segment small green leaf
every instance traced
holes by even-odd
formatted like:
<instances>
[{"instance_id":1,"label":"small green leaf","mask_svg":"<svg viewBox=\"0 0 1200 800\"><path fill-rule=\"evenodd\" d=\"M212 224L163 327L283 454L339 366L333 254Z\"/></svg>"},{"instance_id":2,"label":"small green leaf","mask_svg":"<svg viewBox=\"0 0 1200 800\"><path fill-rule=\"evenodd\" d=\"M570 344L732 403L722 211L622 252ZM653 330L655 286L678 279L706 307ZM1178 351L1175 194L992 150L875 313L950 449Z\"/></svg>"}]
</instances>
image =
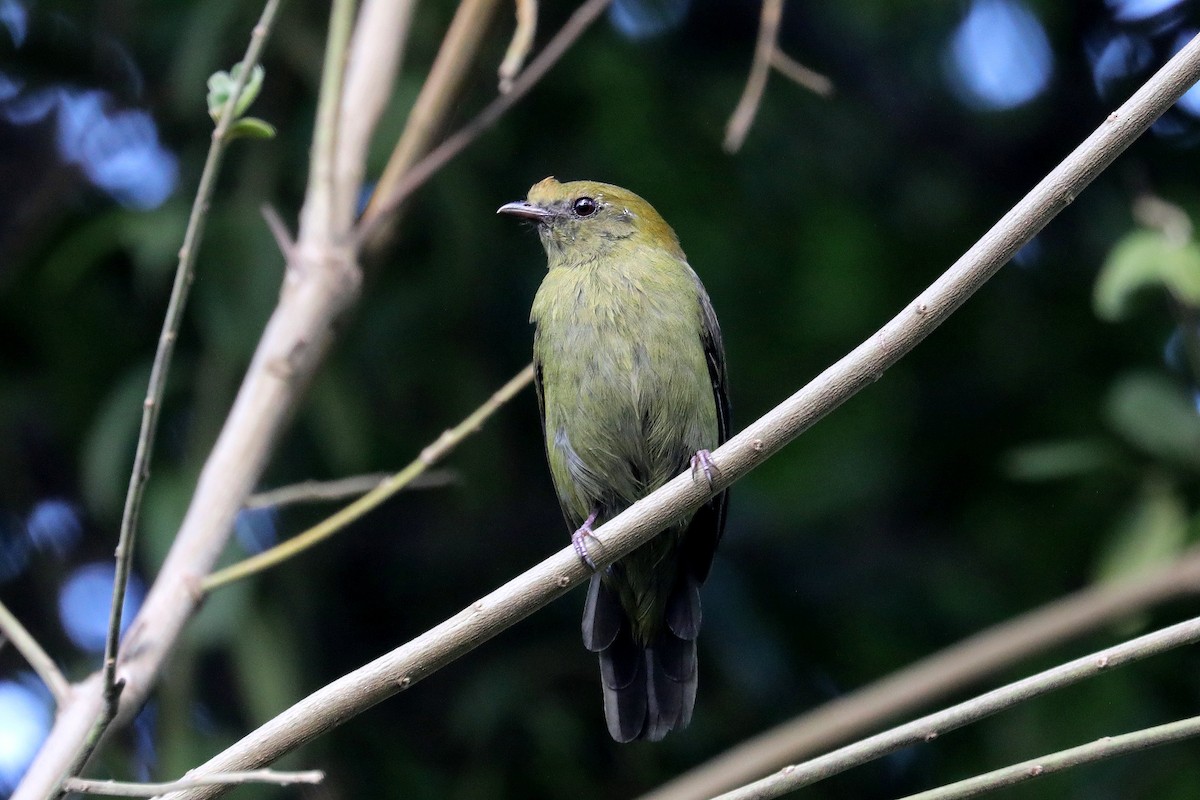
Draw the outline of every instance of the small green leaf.
<instances>
[{"instance_id":1,"label":"small green leaf","mask_svg":"<svg viewBox=\"0 0 1200 800\"><path fill-rule=\"evenodd\" d=\"M1152 286L1161 286L1187 304L1200 306L1200 247L1191 242L1181 245L1174 243L1158 231L1140 230L1127 235L1114 247L1102 268L1095 284L1093 301L1096 314L1103 319L1113 321L1122 318L1127 312L1132 296L1140 290Z\"/></svg>"},{"instance_id":2,"label":"small green leaf","mask_svg":"<svg viewBox=\"0 0 1200 800\"><path fill-rule=\"evenodd\" d=\"M1167 481L1152 478L1146 482L1141 493L1106 543L1097 565L1096 580L1106 582L1136 577L1150 569L1169 563L1178 555L1187 541L1188 525L1187 511L1183 500Z\"/></svg>"},{"instance_id":3,"label":"small green leaf","mask_svg":"<svg viewBox=\"0 0 1200 800\"><path fill-rule=\"evenodd\" d=\"M1136 373L1123 377L1114 384L1107 399L1106 409L1109 422L1118 433L1129 442L1153 457L1194 467L1200 467L1200 415L1185 390L1162 376L1151 373Z\"/></svg>"},{"instance_id":4,"label":"small green leaf","mask_svg":"<svg viewBox=\"0 0 1200 800\"><path fill-rule=\"evenodd\" d=\"M228 130L225 139L230 140L237 138L270 139L276 135L275 127L261 119L253 117L248 117L237 120Z\"/></svg>"},{"instance_id":5,"label":"small green leaf","mask_svg":"<svg viewBox=\"0 0 1200 800\"><path fill-rule=\"evenodd\" d=\"M220 71L212 74L207 81L208 88L207 103L209 114L215 123L219 123L222 113L241 71L240 62L228 72ZM248 109L260 92L266 71L259 65L255 65L236 102L234 109L234 120L239 119Z\"/></svg>"}]
</instances>

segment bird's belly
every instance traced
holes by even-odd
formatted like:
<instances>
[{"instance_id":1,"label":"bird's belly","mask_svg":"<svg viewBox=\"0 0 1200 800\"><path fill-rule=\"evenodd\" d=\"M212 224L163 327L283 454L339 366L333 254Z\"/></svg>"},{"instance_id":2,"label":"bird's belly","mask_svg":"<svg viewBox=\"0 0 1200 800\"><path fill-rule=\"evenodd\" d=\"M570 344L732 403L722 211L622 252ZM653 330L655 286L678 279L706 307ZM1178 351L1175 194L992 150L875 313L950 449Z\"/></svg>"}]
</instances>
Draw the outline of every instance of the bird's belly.
<instances>
[{"instance_id":1,"label":"bird's belly","mask_svg":"<svg viewBox=\"0 0 1200 800\"><path fill-rule=\"evenodd\" d=\"M581 518L599 506L603 517L616 513L680 473L696 450L717 446L716 410L705 357L698 338L682 340L691 346L661 347L652 339L576 325L568 342L572 358L549 358L548 363L558 365L551 374L543 374L547 449L560 498L579 511Z\"/></svg>"}]
</instances>

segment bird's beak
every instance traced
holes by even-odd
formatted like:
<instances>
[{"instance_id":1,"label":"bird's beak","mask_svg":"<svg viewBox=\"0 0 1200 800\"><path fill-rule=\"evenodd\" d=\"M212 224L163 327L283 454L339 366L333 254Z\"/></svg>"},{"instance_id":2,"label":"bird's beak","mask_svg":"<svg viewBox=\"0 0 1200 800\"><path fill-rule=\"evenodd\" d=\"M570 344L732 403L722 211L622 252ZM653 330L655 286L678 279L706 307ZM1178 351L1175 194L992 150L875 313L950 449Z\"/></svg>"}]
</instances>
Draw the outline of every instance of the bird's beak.
<instances>
[{"instance_id":1,"label":"bird's beak","mask_svg":"<svg viewBox=\"0 0 1200 800\"><path fill-rule=\"evenodd\" d=\"M497 212L499 214L507 214L539 222L546 220L554 216L553 212L542 207L532 204L527 201L517 201L508 203L500 207Z\"/></svg>"}]
</instances>

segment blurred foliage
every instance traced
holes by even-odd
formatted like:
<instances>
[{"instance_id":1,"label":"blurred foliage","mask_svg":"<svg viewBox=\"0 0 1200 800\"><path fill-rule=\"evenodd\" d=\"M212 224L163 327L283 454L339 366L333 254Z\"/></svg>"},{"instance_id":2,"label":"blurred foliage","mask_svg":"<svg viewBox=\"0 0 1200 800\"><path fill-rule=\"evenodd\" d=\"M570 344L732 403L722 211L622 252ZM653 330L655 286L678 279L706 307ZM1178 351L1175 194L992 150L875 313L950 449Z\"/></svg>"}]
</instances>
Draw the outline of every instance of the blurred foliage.
<instances>
[{"instance_id":1,"label":"blurred foliage","mask_svg":"<svg viewBox=\"0 0 1200 800\"><path fill-rule=\"evenodd\" d=\"M985 288L914 353L734 488L730 524L705 595L701 690L693 726L657 745L614 745L605 734L595 659L579 643L577 592L289 758L287 765L327 769L328 785L320 790L239 789L239 797L624 798L649 789L758 732L988 626L1101 579L1119 578L1169 558L1198 535L1200 428L1196 415L1197 249L1136 226L1130 206L1148 190L1195 216L1200 208L1197 120L1176 109L1104 174ZM765 412L871 333L949 265L1170 54L1172 37L1200 23L1195 3L1148 21L1119 19L1114 4L1029 3L1053 51L1053 72L1039 97L1005 112L965 106L950 87L947 47L968 6L941 2L788 3L780 43L790 55L833 78L838 94L825 102L774 74L743 152L726 156L720 139L751 62L759 4L746 0L621 3L625 18L596 26L527 99L414 197L389 252L367 263L367 289L272 461L263 486L398 468L528 362L528 308L545 263L535 236L493 213L546 175L617 182L647 197L676 229L720 316L728 349L736 429ZM100 657L75 650L63 632L55 593L73 567L112 556L140 407L190 199L209 143L205 78L240 57L258 9L239 0L67 1L30 6L28 44L0 62L33 84L102 87L116 103L149 109L180 166L173 197L153 212L120 208L56 157L51 123L0 128L0 560L11 556L30 510L45 497L65 497L83 511L84 536L69 553L32 551L20 570L0 570L0 593L75 678L98 666ZM127 735L100 767L116 776L176 776L314 689L420 633L567 542L542 456L533 396L527 392L452 456L456 485L402 495L315 552L209 599L182 642L143 721L150 735ZM275 140L235 142L218 186L164 410L140 543L139 570L149 581L163 557L278 291L284 263L258 212L265 203L295 221L302 197L326 14L323 4L288 4L265 54L266 79L253 110L278 130ZM1121 671L806 790L810 798L887 798L1094 738L1194 714L1200 691L1195 652L1179 652ZM1193 746L1181 745L1079 770L1020 789L1021 798L1193 798L1200 776ZM369 174L379 174L455 6L447 0L420 3L397 92L372 152ZM450 124L461 125L492 96L512 20L502 12ZM1192 611L1182 603L1050 653L999 678L1013 678ZM1094 77L1095 50L1116 35L1136 35L1151 53L1114 84ZM332 507L288 507L276 517L283 536L302 529ZM572 5L542 3L538 46L564 21ZM640 39L629 34L640 7L657 27ZM11 649L0 652L4 677L24 668Z\"/></svg>"}]
</instances>

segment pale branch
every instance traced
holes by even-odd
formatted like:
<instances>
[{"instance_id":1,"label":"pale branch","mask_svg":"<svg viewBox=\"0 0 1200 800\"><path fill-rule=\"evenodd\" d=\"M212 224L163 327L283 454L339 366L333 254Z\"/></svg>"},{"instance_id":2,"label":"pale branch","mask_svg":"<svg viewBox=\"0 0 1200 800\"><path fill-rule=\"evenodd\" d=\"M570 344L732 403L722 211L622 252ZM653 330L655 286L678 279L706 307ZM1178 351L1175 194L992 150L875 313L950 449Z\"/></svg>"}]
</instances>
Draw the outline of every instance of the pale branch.
<instances>
[{"instance_id":1,"label":"pale branch","mask_svg":"<svg viewBox=\"0 0 1200 800\"><path fill-rule=\"evenodd\" d=\"M751 67L743 92L726 126L724 149L730 153L735 153L741 148L757 115L772 67L796 83L823 97L829 97L834 89L832 81L827 77L791 59L779 49L778 36L785 0L763 0L755 50Z\"/></svg>"},{"instance_id":2,"label":"pale branch","mask_svg":"<svg viewBox=\"0 0 1200 800\"><path fill-rule=\"evenodd\" d=\"M1063 770L1200 736L1200 716L1193 717L1116 736L1106 736L1096 741L1019 763L937 788L907 796L900 800L960 800L1018 784Z\"/></svg>"},{"instance_id":3,"label":"pale branch","mask_svg":"<svg viewBox=\"0 0 1200 800\"><path fill-rule=\"evenodd\" d=\"M333 535L378 506L426 472L428 468L446 456L462 441L477 431L490 416L533 380L533 367L529 365L511 379L485 402L455 427L445 431L431 444L422 450L415 460L399 472L389 477L364 495L307 530L269 549L213 573L205 578L201 584L201 589L206 592L277 565Z\"/></svg>"},{"instance_id":4,"label":"pale branch","mask_svg":"<svg viewBox=\"0 0 1200 800\"><path fill-rule=\"evenodd\" d=\"M780 74L821 97L826 98L831 97L835 90L832 80L826 76L796 61L777 47L771 53L771 64Z\"/></svg>"},{"instance_id":5,"label":"pale branch","mask_svg":"<svg viewBox=\"0 0 1200 800\"><path fill-rule=\"evenodd\" d=\"M536 31L538 11L538 0L516 0L515 5L517 23L511 40L504 57L498 69L499 85L499 92L504 95L511 90L514 79L520 71L532 47Z\"/></svg>"},{"instance_id":6,"label":"pale branch","mask_svg":"<svg viewBox=\"0 0 1200 800\"><path fill-rule=\"evenodd\" d=\"M463 82L495 14L499 0L461 0L415 102L406 119L404 128L395 145L368 203L364 218L375 217L382 198L390 196L395 185L416 161L427 153L459 96ZM376 228L365 247L373 250L383 243L396 223L397 214L392 212L385 224Z\"/></svg>"},{"instance_id":7,"label":"pale branch","mask_svg":"<svg viewBox=\"0 0 1200 800\"><path fill-rule=\"evenodd\" d=\"M335 208L335 203L343 199L344 187L337 185L338 173L339 119L342 108L341 98L344 87L347 48L351 34L355 0L333 0L330 6L330 18L321 76L305 200L301 209L297 245L296 262L319 258L321 249L334 245L339 235L344 210ZM342 247L337 260L342 263L349 257ZM293 265L289 262L289 273Z\"/></svg>"},{"instance_id":8,"label":"pale branch","mask_svg":"<svg viewBox=\"0 0 1200 800\"><path fill-rule=\"evenodd\" d=\"M154 797L161 794L207 785L225 785L264 784L284 786L299 784L318 784L324 780L325 774L319 770L284 772L265 769L242 772L217 773L199 778L185 777L176 781L166 782L127 782L108 780L69 778L64 785L68 791L84 794L123 797Z\"/></svg>"},{"instance_id":9,"label":"pale branch","mask_svg":"<svg viewBox=\"0 0 1200 800\"><path fill-rule=\"evenodd\" d=\"M527 93L556 63L608 6L613 0L585 0L543 49L514 81L510 91L495 98L472 120L400 175L385 195L379 191L358 225L357 239L361 243L369 243L379 234L388 220L412 193L489 128Z\"/></svg>"},{"instance_id":10,"label":"pale branch","mask_svg":"<svg viewBox=\"0 0 1200 800\"><path fill-rule=\"evenodd\" d=\"M260 476L274 444L332 338L334 324L357 297L361 279L348 232L356 208L336 206L349 195L336 182L356 170L346 167L347 157L339 157L339 128L362 123L339 118L345 47L354 6L350 0L336 0L332 5L328 53L318 105L320 111L314 137L313 164L296 246L291 253L278 304L267 323L227 419L202 470L184 519L163 565L125 639L116 667L124 687L116 721L126 723L146 699L165 659L202 598L200 583L224 548L237 513ZM79 683L14 795L14 800L31 800L60 795L62 780L79 772L88 734L105 713L102 673Z\"/></svg>"},{"instance_id":11,"label":"pale branch","mask_svg":"<svg viewBox=\"0 0 1200 800\"><path fill-rule=\"evenodd\" d=\"M958 308L1196 81L1200 74L1200 35L1190 42L940 277L882 329L803 388L711 454L715 469L713 484L697 483L689 472L681 474L598 529L593 557L600 568L633 550L677 518L694 511L714 493L734 483L836 407L876 379ZM198 768L200 772L252 768L264 765L439 669L544 606L590 575L569 546L424 634L312 694ZM193 790L180 796L189 798L212 797L212 790Z\"/></svg>"},{"instance_id":12,"label":"pale branch","mask_svg":"<svg viewBox=\"0 0 1200 800\"><path fill-rule=\"evenodd\" d=\"M771 55L777 47L778 30L782 17L784 0L763 0L756 44L750 71L741 96L727 124L724 147L727 152L733 153L739 150L755 118L765 90L771 67Z\"/></svg>"},{"instance_id":13,"label":"pale branch","mask_svg":"<svg viewBox=\"0 0 1200 800\"><path fill-rule=\"evenodd\" d=\"M348 56L342 101L338 148L339 191L344 195L338 199L338 206L345 218L339 220L339 235L349 231L357 215L370 138L386 105L392 98L393 81L398 71L416 2L412 0L364 0Z\"/></svg>"},{"instance_id":14,"label":"pale branch","mask_svg":"<svg viewBox=\"0 0 1200 800\"><path fill-rule=\"evenodd\" d=\"M1126 619L1156 606L1200 593L1200 548L1194 548L1172 563L1119 582L1089 587L981 632L856 691L844 695L746 741L645 795L641 800L702 800L751 781L783 766L827 750L863 734L892 719L927 706L1020 661L1066 641Z\"/></svg>"},{"instance_id":15,"label":"pale branch","mask_svg":"<svg viewBox=\"0 0 1200 800\"><path fill-rule=\"evenodd\" d=\"M277 211L270 204L262 204L260 211L269 230L278 248L286 260L290 261L292 257L292 251L295 245L294 240L287 225Z\"/></svg>"},{"instance_id":16,"label":"pale branch","mask_svg":"<svg viewBox=\"0 0 1200 800\"><path fill-rule=\"evenodd\" d=\"M1071 661L859 741L797 765L787 766L770 776L719 796L716 800L769 800L813 784L906 747L930 743L949 732L1026 701L1131 663L1160 654L1181 646L1200 642L1200 618L1194 618Z\"/></svg>"},{"instance_id":17,"label":"pale branch","mask_svg":"<svg viewBox=\"0 0 1200 800\"><path fill-rule=\"evenodd\" d=\"M53 660L32 635L1 601L0 603L0 637L7 638L26 661L46 686L54 699L57 706L61 708L69 698L70 690L69 684Z\"/></svg>"},{"instance_id":18,"label":"pale branch","mask_svg":"<svg viewBox=\"0 0 1200 800\"><path fill-rule=\"evenodd\" d=\"M388 473L369 473L324 481L316 480L307 480L256 493L247 498L244 508L251 510L270 508L279 509L290 505L336 501L367 493L386 481L392 476ZM415 489L438 488L452 484L456 480L453 470L432 470L424 473L407 484L403 489Z\"/></svg>"}]
</instances>

